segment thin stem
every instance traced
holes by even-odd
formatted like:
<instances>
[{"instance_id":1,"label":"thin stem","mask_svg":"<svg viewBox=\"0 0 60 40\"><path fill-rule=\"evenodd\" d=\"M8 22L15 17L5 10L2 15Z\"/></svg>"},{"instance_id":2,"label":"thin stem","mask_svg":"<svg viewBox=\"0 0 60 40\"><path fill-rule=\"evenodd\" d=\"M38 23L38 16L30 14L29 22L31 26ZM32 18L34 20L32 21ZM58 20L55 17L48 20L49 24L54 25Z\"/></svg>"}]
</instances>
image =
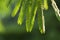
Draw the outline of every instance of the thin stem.
<instances>
[{"instance_id":1,"label":"thin stem","mask_svg":"<svg viewBox=\"0 0 60 40\"><path fill-rule=\"evenodd\" d=\"M45 32L45 23L43 11L44 10L42 6L41 11L42 9L42 28L44 34Z\"/></svg>"}]
</instances>

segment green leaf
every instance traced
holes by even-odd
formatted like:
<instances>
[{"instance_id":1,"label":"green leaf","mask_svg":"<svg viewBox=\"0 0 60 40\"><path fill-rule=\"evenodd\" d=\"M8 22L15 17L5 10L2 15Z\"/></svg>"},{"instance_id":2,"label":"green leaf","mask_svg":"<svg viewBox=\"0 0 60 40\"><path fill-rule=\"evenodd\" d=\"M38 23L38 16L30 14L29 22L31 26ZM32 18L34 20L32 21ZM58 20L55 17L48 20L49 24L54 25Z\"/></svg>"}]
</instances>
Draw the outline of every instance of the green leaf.
<instances>
[{"instance_id":1,"label":"green leaf","mask_svg":"<svg viewBox=\"0 0 60 40\"><path fill-rule=\"evenodd\" d=\"M15 17L18 11L21 6L21 4L22 0L20 0L16 5L11 15L13 17Z\"/></svg>"},{"instance_id":2,"label":"green leaf","mask_svg":"<svg viewBox=\"0 0 60 40\"><path fill-rule=\"evenodd\" d=\"M38 23L39 29L42 34L45 33L45 25L44 21L46 21L44 19L43 10L41 6L40 6L37 12L38 12L38 17L37 15L38 19Z\"/></svg>"},{"instance_id":3,"label":"green leaf","mask_svg":"<svg viewBox=\"0 0 60 40\"><path fill-rule=\"evenodd\" d=\"M17 23L21 25L22 25L24 19L25 13L25 7L26 1L27 0L23 1L21 9L19 15Z\"/></svg>"},{"instance_id":4,"label":"green leaf","mask_svg":"<svg viewBox=\"0 0 60 40\"><path fill-rule=\"evenodd\" d=\"M37 10L37 5L35 8L33 17L31 22L31 26L30 31L32 31L33 25L34 27L35 18Z\"/></svg>"},{"instance_id":5,"label":"green leaf","mask_svg":"<svg viewBox=\"0 0 60 40\"><path fill-rule=\"evenodd\" d=\"M27 32L30 32L30 28L31 22L31 12L32 8L30 4L29 3L30 1L31 0L27 1L26 6L26 28Z\"/></svg>"},{"instance_id":6,"label":"green leaf","mask_svg":"<svg viewBox=\"0 0 60 40\"><path fill-rule=\"evenodd\" d=\"M44 0L44 7L46 11L48 8L48 1L46 0Z\"/></svg>"},{"instance_id":7,"label":"green leaf","mask_svg":"<svg viewBox=\"0 0 60 40\"><path fill-rule=\"evenodd\" d=\"M28 7L26 15L26 28L27 32L31 32L34 25L36 13L37 9L36 2L35 0L31 0L27 3L31 2L30 3L27 7Z\"/></svg>"}]
</instances>

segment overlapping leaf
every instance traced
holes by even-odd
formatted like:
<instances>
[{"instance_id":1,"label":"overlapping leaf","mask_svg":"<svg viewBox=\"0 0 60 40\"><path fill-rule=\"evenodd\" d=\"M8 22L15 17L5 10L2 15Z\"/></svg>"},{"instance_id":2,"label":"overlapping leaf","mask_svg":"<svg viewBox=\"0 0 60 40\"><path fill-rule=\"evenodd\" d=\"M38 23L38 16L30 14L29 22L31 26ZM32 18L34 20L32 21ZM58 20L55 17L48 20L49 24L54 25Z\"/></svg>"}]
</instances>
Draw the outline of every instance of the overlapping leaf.
<instances>
[{"instance_id":1,"label":"overlapping leaf","mask_svg":"<svg viewBox=\"0 0 60 40\"><path fill-rule=\"evenodd\" d=\"M27 4L30 2L30 4L26 7L28 7L26 15L26 28L27 32L31 32L34 25L36 12L37 10L36 1L34 0L30 0Z\"/></svg>"},{"instance_id":2,"label":"overlapping leaf","mask_svg":"<svg viewBox=\"0 0 60 40\"><path fill-rule=\"evenodd\" d=\"M24 0L22 3L21 9L19 14L18 21L17 20L18 24L22 25L22 24L24 20L24 16L27 16L25 17L26 19L26 30L27 32L31 32L33 28L35 20L36 14L36 12L38 12L38 21L39 29L41 33L45 33L45 28L44 24L45 26L44 21L44 17L43 12L44 8L46 11L48 8L47 0ZM20 3L17 4L19 5L16 5L12 14L13 18L15 16L20 6ZM21 2L21 1L20 0L20 2ZM38 2L39 2L39 3L38 4ZM40 7L39 8L39 6L40 6ZM43 9L42 10L42 8L43 8ZM39 11L37 11L37 10L38 10Z\"/></svg>"}]
</instances>

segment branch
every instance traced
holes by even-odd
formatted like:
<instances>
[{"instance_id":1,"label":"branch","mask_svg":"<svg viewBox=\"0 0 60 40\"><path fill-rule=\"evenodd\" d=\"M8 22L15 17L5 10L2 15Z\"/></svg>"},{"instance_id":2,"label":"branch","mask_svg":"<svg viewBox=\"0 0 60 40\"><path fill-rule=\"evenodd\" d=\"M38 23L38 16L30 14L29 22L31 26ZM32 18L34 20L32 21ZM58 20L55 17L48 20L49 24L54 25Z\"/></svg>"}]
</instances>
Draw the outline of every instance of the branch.
<instances>
[{"instance_id":1,"label":"branch","mask_svg":"<svg viewBox=\"0 0 60 40\"><path fill-rule=\"evenodd\" d=\"M55 1L53 0L51 0L52 4L52 6L54 9L56 13L56 15L60 21L60 11Z\"/></svg>"}]
</instances>

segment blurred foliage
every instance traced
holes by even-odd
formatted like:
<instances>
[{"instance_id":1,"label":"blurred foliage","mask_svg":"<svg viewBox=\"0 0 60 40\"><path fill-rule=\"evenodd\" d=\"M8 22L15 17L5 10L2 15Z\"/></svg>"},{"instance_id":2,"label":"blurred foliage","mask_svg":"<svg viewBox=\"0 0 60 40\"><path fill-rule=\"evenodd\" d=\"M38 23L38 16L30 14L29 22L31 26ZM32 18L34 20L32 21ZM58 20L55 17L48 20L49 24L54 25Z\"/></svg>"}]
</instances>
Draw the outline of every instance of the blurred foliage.
<instances>
[{"instance_id":1,"label":"blurred foliage","mask_svg":"<svg viewBox=\"0 0 60 40\"><path fill-rule=\"evenodd\" d=\"M0 0L0 19L3 18L9 14L10 10L11 9L7 6L9 1L7 0Z\"/></svg>"},{"instance_id":2,"label":"blurred foliage","mask_svg":"<svg viewBox=\"0 0 60 40\"><path fill-rule=\"evenodd\" d=\"M39 0L34 0L36 1L33 0L28 0L30 1L22 0L24 1L20 0L0 0L0 35L1 33L0 38L2 40L60 40L60 30L59 32L60 28L60 21L58 21L55 15L55 13L51 5L51 1L49 0L48 1L48 2L47 4L47 0L44 0L44 2ZM42 25L42 12L41 13L42 9L41 11L41 5L43 5L44 3L44 10L43 8L44 12L43 10L44 14L45 20L46 29L45 27L46 33L45 34L41 34L42 32L40 34L39 28L40 26L41 30L42 30L41 26L42 27L41 23ZM30 29L28 31L30 32L26 32L27 29ZM33 28L31 32L30 31L31 28ZM59 2L57 1L56 1L57 3ZM49 10L48 8L49 5ZM39 18L40 18L41 18L40 20ZM38 22L38 18L39 20ZM17 23L18 21L18 25ZM35 3L36 2L36 5Z\"/></svg>"},{"instance_id":3,"label":"blurred foliage","mask_svg":"<svg viewBox=\"0 0 60 40\"><path fill-rule=\"evenodd\" d=\"M20 2L18 2L13 11L12 13L12 17L14 17L17 13L19 9L21 7L21 10L19 11L20 13L19 13L18 21L17 22L18 22L18 24L22 25L23 21L24 21L24 16L26 16L26 30L27 30L27 32L31 32L34 25L35 17L37 12L37 7L38 9L41 7L41 8L44 8L40 10L44 10L44 9L47 10L48 9L48 3L47 3L47 0L43 0L43 1L42 0L24 0L24 1L20 0ZM43 29L43 23L39 24L40 27L40 29L39 29L43 34L45 28ZM38 13L38 16L40 14L42 15L42 17L40 16L40 18L39 19L41 18L42 20L44 20L43 17L44 14L41 13L41 11L40 11L40 13ZM40 20L38 20L38 22L44 22L44 21L40 21ZM44 27L45 27L45 24L44 24ZM21 4L23 5L21 6ZM40 6L39 6L40 5ZM38 7L39 7L39 8Z\"/></svg>"}]
</instances>

